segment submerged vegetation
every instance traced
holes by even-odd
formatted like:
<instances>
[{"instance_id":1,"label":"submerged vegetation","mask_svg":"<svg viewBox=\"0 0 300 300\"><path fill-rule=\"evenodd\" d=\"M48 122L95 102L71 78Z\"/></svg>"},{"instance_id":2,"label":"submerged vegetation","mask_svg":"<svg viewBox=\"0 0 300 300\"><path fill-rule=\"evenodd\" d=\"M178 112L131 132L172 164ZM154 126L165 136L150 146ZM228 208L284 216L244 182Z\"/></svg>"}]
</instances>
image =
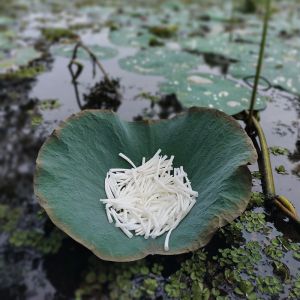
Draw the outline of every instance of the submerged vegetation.
<instances>
[{"instance_id":1,"label":"submerged vegetation","mask_svg":"<svg viewBox=\"0 0 300 300\"><path fill-rule=\"evenodd\" d=\"M51 299L101 299L105 297L112 299L300 299L300 238L298 228L261 193L260 179L264 176L255 165L252 171L253 192L246 211L236 220L217 231L213 239L207 246L192 253L168 257L152 256L132 263L111 263L100 260L54 226L33 196L32 183L35 158L42 143L60 121L82 109L97 108L111 109L127 120L150 120L171 117L193 105L213 106L233 114L248 108L259 50L265 1L224 1L212 0L190 1L138 1L134 2L109 1L77 0L73 2L12 0L0 3L0 92L1 100L0 159L0 294L3 299L26 299L34 295ZM299 211L298 192L300 168L299 103L300 86L299 75L299 1L290 2L273 0L262 71L258 83L256 110L261 110L259 118L271 147L267 148L273 167L277 192L286 194ZM79 47L74 65L74 73L80 69L80 75L75 79L68 69L75 45L80 39L95 56L96 60ZM106 72L96 71L97 59Z\"/></svg>"}]
</instances>

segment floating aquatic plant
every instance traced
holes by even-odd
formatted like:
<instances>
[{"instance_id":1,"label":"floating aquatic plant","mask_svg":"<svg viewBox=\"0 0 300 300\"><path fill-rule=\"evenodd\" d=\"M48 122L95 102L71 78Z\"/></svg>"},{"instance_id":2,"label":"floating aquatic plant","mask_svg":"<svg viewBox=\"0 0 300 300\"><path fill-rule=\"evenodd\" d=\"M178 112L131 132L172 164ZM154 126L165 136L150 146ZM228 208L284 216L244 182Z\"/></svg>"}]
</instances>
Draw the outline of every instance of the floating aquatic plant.
<instances>
[{"instance_id":1,"label":"floating aquatic plant","mask_svg":"<svg viewBox=\"0 0 300 300\"><path fill-rule=\"evenodd\" d=\"M251 91L247 88L239 83L235 82L224 77L210 74L196 73L192 73L188 74L182 74L168 78L168 81L160 85L160 91L167 94L175 93L179 101L186 107L194 106L215 108L224 112L230 115L234 115L249 108L250 102ZM263 110L266 106L266 97L257 96L255 110Z\"/></svg>"},{"instance_id":2,"label":"floating aquatic plant","mask_svg":"<svg viewBox=\"0 0 300 300\"><path fill-rule=\"evenodd\" d=\"M8 56L4 57L6 58L0 59L0 73L4 73L8 71L9 70L14 70L20 67L20 66L24 66L28 64L30 62L36 59L40 58L41 54L40 52L36 50L32 47L26 47L22 48L18 48L10 51Z\"/></svg>"},{"instance_id":3,"label":"floating aquatic plant","mask_svg":"<svg viewBox=\"0 0 300 300\"><path fill-rule=\"evenodd\" d=\"M125 70L145 75L163 75L170 76L170 74L185 73L197 67L202 61L202 59L191 54L180 51L176 51L164 48L155 48L139 51L136 55L121 59L119 61L120 66Z\"/></svg>"},{"instance_id":4,"label":"floating aquatic plant","mask_svg":"<svg viewBox=\"0 0 300 300\"><path fill-rule=\"evenodd\" d=\"M112 43L116 45L122 46L133 47L147 47L152 46L163 45L164 43L161 39L154 34L150 33L146 28L126 27L121 28L116 30L110 31L109 37ZM156 45L154 45L154 41L156 41Z\"/></svg>"}]
</instances>

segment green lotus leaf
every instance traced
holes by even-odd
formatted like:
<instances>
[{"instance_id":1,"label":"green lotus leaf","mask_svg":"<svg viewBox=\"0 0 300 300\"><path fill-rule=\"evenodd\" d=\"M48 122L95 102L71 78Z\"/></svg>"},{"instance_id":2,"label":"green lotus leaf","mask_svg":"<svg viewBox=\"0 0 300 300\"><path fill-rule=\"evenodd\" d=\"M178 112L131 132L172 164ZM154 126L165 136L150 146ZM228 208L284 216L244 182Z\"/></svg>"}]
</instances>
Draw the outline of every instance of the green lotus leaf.
<instances>
[{"instance_id":1,"label":"green lotus leaf","mask_svg":"<svg viewBox=\"0 0 300 300\"><path fill-rule=\"evenodd\" d=\"M247 59L247 55L251 53L258 53L259 49L259 46L255 44L247 43L231 42L230 39L229 34L223 34L218 34L206 37L194 37L186 40L182 42L182 47L189 50L194 51L198 51L202 53L212 53L222 55L229 58L236 60L242 60ZM234 34L233 37L234 40Z\"/></svg>"},{"instance_id":2,"label":"green lotus leaf","mask_svg":"<svg viewBox=\"0 0 300 300\"><path fill-rule=\"evenodd\" d=\"M108 59L110 59L118 55L118 50L114 48L108 47L104 47L96 45L87 45L87 46L96 56L99 60ZM63 45L55 46L52 48L52 52L54 55L68 58L71 58L73 54L74 44L66 44L68 45ZM89 60L90 58L89 54L83 49L79 48L77 52L77 58L83 60Z\"/></svg>"},{"instance_id":3,"label":"green lotus leaf","mask_svg":"<svg viewBox=\"0 0 300 300\"><path fill-rule=\"evenodd\" d=\"M267 79L272 85L276 86L280 86L285 89L294 93L300 94L300 79L299 75L300 69L299 55L300 51L296 49L291 49L290 51L286 51L282 52L281 59L277 59L277 56L270 56L265 59L263 68L261 72L261 76ZM257 63L255 59L251 62L239 62L231 65L229 69L229 73L233 76L237 78L244 78L248 76L253 76L254 78Z\"/></svg>"},{"instance_id":4,"label":"green lotus leaf","mask_svg":"<svg viewBox=\"0 0 300 300\"><path fill-rule=\"evenodd\" d=\"M26 65L33 60L40 58L41 54L38 50L37 52L33 47L24 47L26 48L15 49L11 51L10 56L0 60L0 73L6 72L9 69L11 69Z\"/></svg>"},{"instance_id":5,"label":"green lotus leaf","mask_svg":"<svg viewBox=\"0 0 300 300\"><path fill-rule=\"evenodd\" d=\"M9 17L4 16L0 16L0 27L8 27L14 23L14 19L13 19Z\"/></svg>"},{"instance_id":6,"label":"green lotus leaf","mask_svg":"<svg viewBox=\"0 0 300 300\"><path fill-rule=\"evenodd\" d=\"M123 27L123 28L116 30L110 32L109 37L112 43L116 45L122 46L139 47L149 47L154 39L158 41L159 42L163 43L164 42L159 39L155 36L156 35L150 33L147 29L143 28L127 27Z\"/></svg>"},{"instance_id":7,"label":"green lotus leaf","mask_svg":"<svg viewBox=\"0 0 300 300\"><path fill-rule=\"evenodd\" d=\"M16 45L11 40L10 32L6 31L7 32L0 32L0 51L6 50L10 50L14 48Z\"/></svg>"},{"instance_id":8,"label":"green lotus leaf","mask_svg":"<svg viewBox=\"0 0 300 300\"><path fill-rule=\"evenodd\" d=\"M138 27L147 26L157 25L161 24L161 19L165 17L164 16L158 13L150 7L139 7L127 6L122 9L122 12L118 12L110 16L110 20L114 22L120 26L121 27L127 27L134 26Z\"/></svg>"},{"instance_id":9,"label":"green lotus leaf","mask_svg":"<svg viewBox=\"0 0 300 300\"><path fill-rule=\"evenodd\" d=\"M175 93L179 101L186 107L194 106L215 108L230 115L234 115L244 110L250 109L251 90L240 84L224 77L210 74L196 73L191 74L182 74L179 76L171 77L168 81L161 84L160 89L161 92L167 94L171 94ZM261 96L257 96L255 107L256 110L263 110L266 106L266 97Z\"/></svg>"},{"instance_id":10,"label":"green lotus leaf","mask_svg":"<svg viewBox=\"0 0 300 300\"><path fill-rule=\"evenodd\" d=\"M130 261L142 258L150 254L161 254L170 255L192 251L207 244L217 229L232 221L244 211L250 198L251 184L251 176L246 164L256 162L256 153L251 141L237 122L231 117L216 110L204 108L194 108L169 120L146 122L127 122L120 120L116 113L100 110L87 110L71 117L55 130L42 147L38 155L34 184L35 195L54 223L73 238L84 245L102 259L114 261ZM186 217L173 232L170 239L170 251L164 251L165 234L153 240L135 236L130 239L119 229L108 222L104 206L98 199L106 197L104 183L107 171L111 168L129 168L128 163L118 156L120 152L127 154L135 164L141 164L142 157L151 158L160 147L163 154L175 156L174 166L183 166L191 181L193 189L199 192L197 203Z\"/></svg>"},{"instance_id":11,"label":"green lotus leaf","mask_svg":"<svg viewBox=\"0 0 300 300\"><path fill-rule=\"evenodd\" d=\"M140 50L136 55L124 58L119 60L119 63L122 69L129 71L145 75L167 75L179 73L185 73L190 70L199 66L202 62L201 58L185 52L180 51L176 51L164 48L152 48L154 49Z\"/></svg>"}]
</instances>

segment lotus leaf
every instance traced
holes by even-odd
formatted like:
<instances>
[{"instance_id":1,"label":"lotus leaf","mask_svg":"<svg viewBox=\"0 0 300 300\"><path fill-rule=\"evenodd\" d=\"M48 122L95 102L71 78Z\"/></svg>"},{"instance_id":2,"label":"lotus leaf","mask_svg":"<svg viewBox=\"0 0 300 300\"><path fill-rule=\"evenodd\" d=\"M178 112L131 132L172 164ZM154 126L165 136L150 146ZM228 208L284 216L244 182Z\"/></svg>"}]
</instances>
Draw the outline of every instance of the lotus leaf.
<instances>
[{"instance_id":1,"label":"lotus leaf","mask_svg":"<svg viewBox=\"0 0 300 300\"><path fill-rule=\"evenodd\" d=\"M119 63L122 68L128 71L146 75L167 75L179 73L184 73L194 68L201 64L202 60L200 57L195 56L191 54L180 51L176 51L163 48L153 48L155 49L140 50L136 55L121 59Z\"/></svg>"},{"instance_id":2,"label":"lotus leaf","mask_svg":"<svg viewBox=\"0 0 300 300\"><path fill-rule=\"evenodd\" d=\"M110 59L118 55L118 50L114 48L108 47L104 47L96 45L86 45L96 56L99 60L108 59ZM60 56L70 58L72 57L73 51L75 45L73 44L67 44L69 45L64 45L54 46L52 49L52 53L57 56ZM85 60L89 60L90 58L89 54L88 54L84 49L80 48L77 51L77 58L80 59Z\"/></svg>"},{"instance_id":3,"label":"lotus leaf","mask_svg":"<svg viewBox=\"0 0 300 300\"><path fill-rule=\"evenodd\" d=\"M9 69L13 69L18 67L27 65L27 64L33 60L38 59L41 55L41 53L37 51L32 47L25 47L27 48L16 49L11 51L10 56L7 58L0 60L0 73L6 72Z\"/></svg>"},{"instance_id":4,"label":"lotus leaf","mask_svg":"<svg viewBox=\"0 0 300 300\"><path fill-rule=\"evenodd\" d=\"M9 27L13 22L14 24L14 19L13 19L9 17L4 16L0 16L0 27Z\"/></svg>"},{"instance_id":5,"label":"lotus leaf","mask_svg":"<svg viewBox=\"0 0 300 300\"><path fill-rule=\"evenodd\" d=\"M4 33L0 32L0 51L7 50L9 50L15 47L15 44L13 43L8 35Z\"/></svg>"},{"instance_id":6,"label":"lotus leaf","mask_svg":"<svg viewBox=\"0 0 300 300\"><path fill-rule=\"evenodd\" d=\"M179 76L171 77L167 82L160 84L160 91L166 94L170 94L175 93L178 99L184 106L189 107L194 106L215 108L224 112L230 115L233 115L249 108L251 95L251 90L238 83L221 76L198 73L194 73L190 74L184 74ZM257 110L263 110L266 106L265 97L261 96L257 96L255 108Z\"/></svg>"},{"instance_id":7,"label":"lotus leaf","mask_svg":"<svg viewBox=\"0 0 300 300\"><path fill-rule=\"evenodd\" d=\"M162 20L164 17L164 15L159 14L149 7L136 7L128 6L121 11L123 12L118 12L112 15L111 14L110 20L114 22L120 26L120 27L124 27L137 26L137 27L157 25L161 24Z\"/></svg>"},{"instance_id":8,"label":"lotus leaf","mask_svg":"<svg viewBox=\"0 0 300 300\"><path fill-rule=\"evenodd\" d=\"M295 56L289 56L286 54L282 60L277 60L272 57L266 59L264 63L264 67L261 73L261 76L267 79L272 85L276 86L280 86L285 89L294 93L300 94L300 79L299 75L300 69L300 63ZM251 62L241 62L231 65L229 69L229 73L233 76L237 78L244 78L248 76L254 76L256 68L256 61ZM292 50L297 51L296 48Z\"/></svg>"},{"instance_id":9,"label":"lotus leaf","mask_svg":"<svg viewBox=\"0 0 300 300\"><path fill-rule=\"evenodd\" d=\"M102 259L114 261L130 261L142 258L150 254L161 254L170 255L192 251L207 244L217 229L232 221L244 211L250 198L251 184L251 176L246 164L256 162L256 153L251 141L237 122L231 117L217 110L204 108L193 108L169 120L143 122L125 122L112 112L100 110L86 110L71 117L55 130L42 147L38 156L34 183L35 195L54 223L76 240L84 245ZM165 234L155 239L145 239L137 235L130 239L118 228L108 222L104 205L98 200L105 197L104 181L107 171L111 168L129 168L128 163L118 156L120 152L129 156L135 164L140 164L143 156L149 159L160 148L163 154L175 156L174 166L183 166L191 181L193 189L200 193L197 202L191 211L172 233L170 241L170 251L164 251Z\"/></svg>"},{"instance_id":10,"label":"lotus leaf","mask_svg":"<svg viewBox=\"0 0 300 300\"><path fill-rule=\"evenodd\" d=\"M111 31L109 37L112 43L113 43L120 46L141 47L148 47L153 39L160 41L155 35L150 33L147 29L143 28L128 27L124 27L122 28L117 30Z\"/></svg>"},{"instance_id":11,"label":"lotus leaf","mask_svg":"<svg viewBox=\"0 0 300 300\"><path fill-rule=\"evenodd\" d=\"M219 34L206 37L194 37L187 40L182 43L183 48L193 51L198 51L202 53L212 53L222 55L229 58L236 60L247 59L248 54L253 53L258 53L259 49L259 45L248 43L230 42L229 34Z\"/></svg>"}]
</instances>

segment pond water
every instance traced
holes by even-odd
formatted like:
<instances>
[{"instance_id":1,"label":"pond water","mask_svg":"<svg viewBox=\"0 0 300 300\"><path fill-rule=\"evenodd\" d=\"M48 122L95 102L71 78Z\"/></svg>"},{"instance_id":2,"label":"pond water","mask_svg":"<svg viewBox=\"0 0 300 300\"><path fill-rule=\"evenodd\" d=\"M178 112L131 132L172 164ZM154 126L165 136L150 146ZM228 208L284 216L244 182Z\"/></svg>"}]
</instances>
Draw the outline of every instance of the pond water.
<instances>
[{"instance_id":1,"label":"pond water","mask_svg":"<svg viewBox=\"0 0 300 300\"><path fill-rule=\"evenodd\" d=\"M218 1L203 1L203 3L189 4L178 1L165 1L161 12L154 0L148 8L140 3L132 7L119 3L103 3L95 7L93 1L77 1L72 4L63 4L58 1L13 1L9 4L0 4L0 51L3 47L1 37L15 43L14 47L25 47L32 44L44 55L30 65L43 67L43 71L29 78L0 77L0 150L0 299L129 299L183 299L182 290L191 289L194 299L205 299L253 299L300 298L300 240L299 229L285 217L271 208L264 208L261 204L250 207L244 217L219 232L205 249L205 254L183 255L168 258L156 256L131 264L104 263L92 255L89 251L55 228L34 197L32 183L37 153L45 139L60 122L72 114L80 111L82 106L86 108L112 108L125 120L169 118L182 111L183 107L174 96L161 96L158 85L166 78L162 75L142 75L136 72L129 72L120 67L119 60L137 54L141 48L130 45L116 45L110 37L113 25L118 25L117 31L127 26L137 28L142 31L147 24L173 24L174 20L181 26L175 38L163 40L168 49L181 49L183 38L198 35L208 39L226 31L231 13L229 6ZM299 92L275 87L260 92L260 96L268 96L267 108L260 112L260 122L264 130L269 146L280 146L288 150L285 155L271 155L276 192L286 196L300 212L300 109ZM120 83L120 103L85 102L93 87L104 78L99 69L93 77L93 64L88 60L79 60L84 67L77 81L78 92L80 100L76 99L76 90L68 66L70 58L50 54L63 40L51 42L41 35L41 28L56 27L71 28L85 44L118 49L118 56L100 61L111 78L118 78ZM289 47L284 34L290 35L287 41L298 49L299 33L296 29L300 6L296 0L294 4L273 2L277 12L270 23L277 30L270 30L270 41L281 43L278 48ZM193 70L200 73L222 75L228 64L229 59L216 54L222 54L221 44L214 50L191 54L202 60ZM256 13L244 15L236 7L236 17L248 20L242 29L246 31L249 24L256 24L259 37L263 6L259 6ZM244 257L250 254L253 259L240 267L233 257ZM253 176L253 191L261 192L261 181ZM229 70L229 77L249 89L246 83L239 77L232 77ZM278 174L274 168L281 165L285 166L286 174ZM249 167L254 174L259 169L256 164ZM289 239L287 247L278 237ZM236 270L241 278L232 274L227 270ZM247 37L255 39L255 34L246 33ZM0 54L8 55L9 50L3 50ZM41 106L51 102L54 107ZM149 95L156 99L152 103L149 99ZM0 64L1 73L7 73ZM253 272L246 271L250 264ZM283 19L276 23L276 16ZM289 12L292 17L289 24L288 20ZM295 76L285 70L288 76ZM240 254L234 249L242 249ZM247 287L249 282L254 289ZM238 32L238 25L233 32ZM246 54L243 59L248 60Z\"/></svg>"}]
</instances>

